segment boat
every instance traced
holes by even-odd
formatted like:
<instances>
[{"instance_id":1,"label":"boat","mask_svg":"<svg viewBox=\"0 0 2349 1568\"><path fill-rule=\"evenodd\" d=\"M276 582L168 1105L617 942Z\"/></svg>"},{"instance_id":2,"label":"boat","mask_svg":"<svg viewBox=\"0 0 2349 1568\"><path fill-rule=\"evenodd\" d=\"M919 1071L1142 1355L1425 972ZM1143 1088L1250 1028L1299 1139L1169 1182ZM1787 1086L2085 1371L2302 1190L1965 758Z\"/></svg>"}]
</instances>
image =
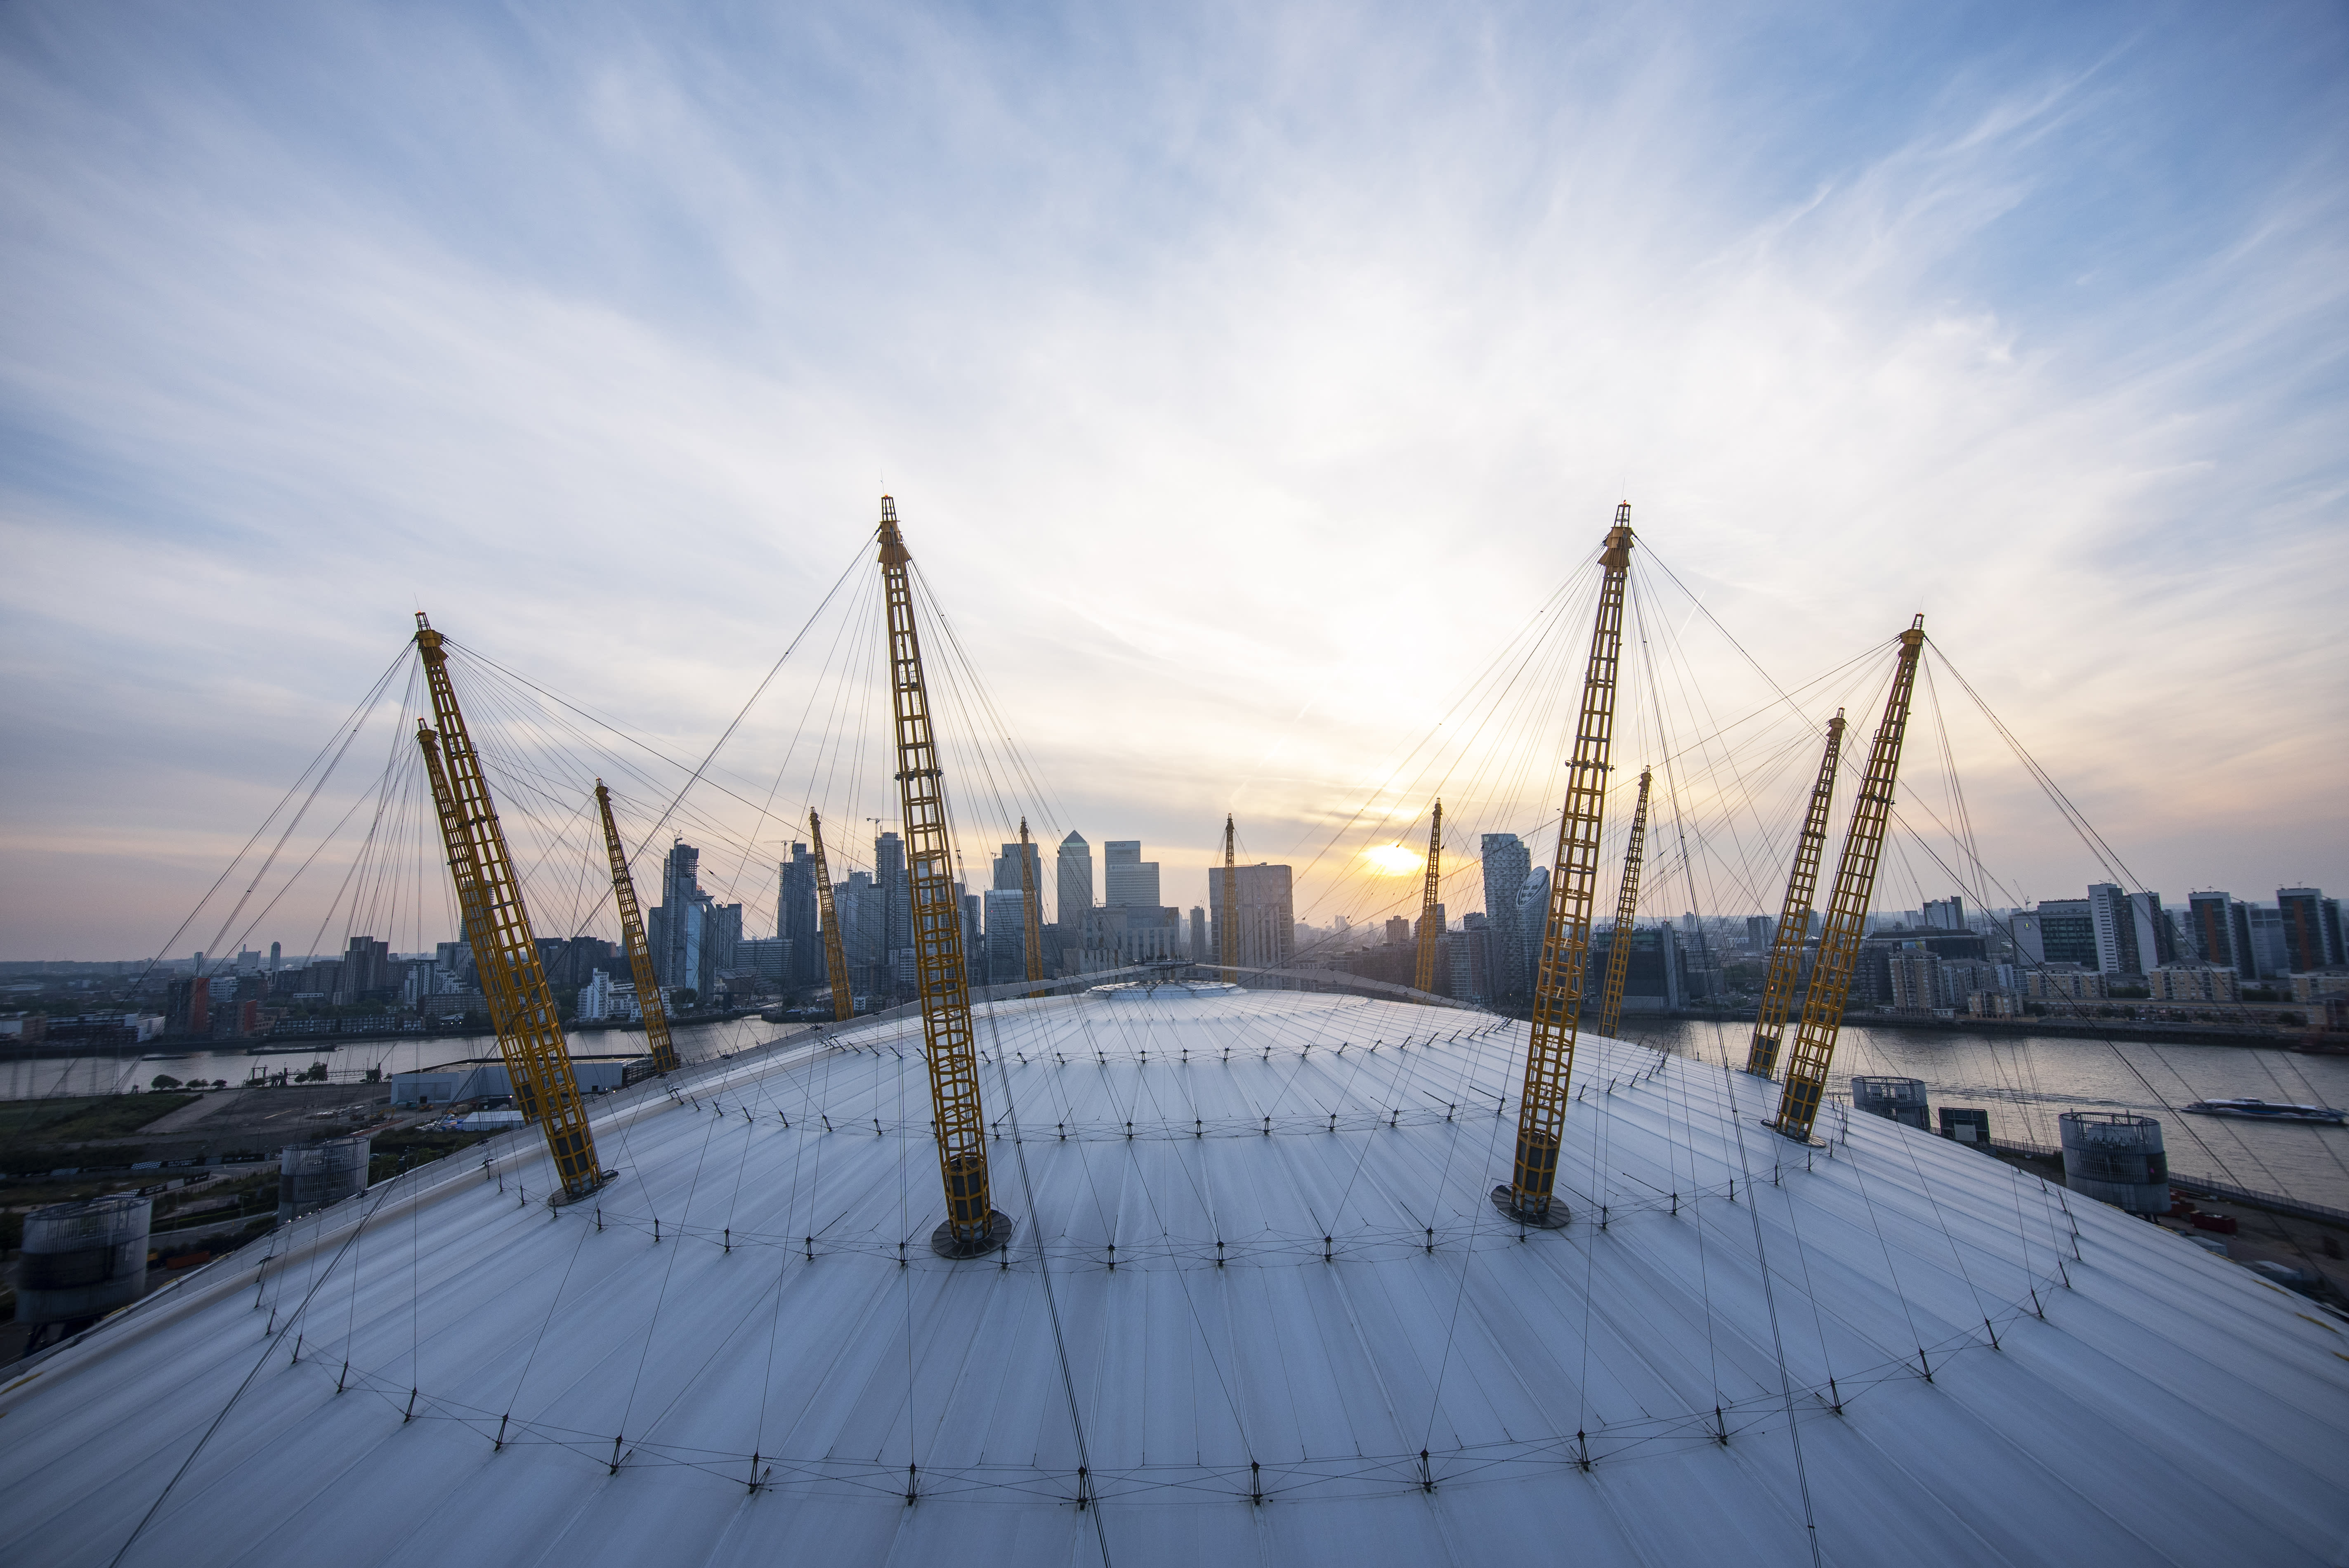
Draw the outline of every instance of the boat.
<instances>
[{"instance_id":1,"label":"boat","mask_svg":"<svg viewBox=\"0 0 2349 1568\"><path fill-rule=\"evenodd\" d=\"M2323 1106L2269 1102L2257 1098L2231 1098L2197 1101L2181 1107L2189 1113L2244 1117L2251 1119L2341 1125L2349 1119L2349 1112Z\"/></svg>"}]
</instances>

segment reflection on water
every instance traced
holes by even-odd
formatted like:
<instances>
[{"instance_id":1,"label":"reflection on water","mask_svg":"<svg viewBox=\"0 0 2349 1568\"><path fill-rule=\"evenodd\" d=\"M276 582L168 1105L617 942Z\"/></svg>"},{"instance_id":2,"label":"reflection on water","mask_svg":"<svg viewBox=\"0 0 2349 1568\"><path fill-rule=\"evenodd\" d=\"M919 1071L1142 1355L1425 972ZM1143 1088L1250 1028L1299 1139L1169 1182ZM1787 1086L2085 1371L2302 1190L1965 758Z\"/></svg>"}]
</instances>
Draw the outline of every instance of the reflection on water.
<instances>
[{"instance_id":1,"label":"reflection on water","mask_svg":"<svg viewBox=\"0 0 2349 1568\"><path fill-rule=\"evenodd\" d=\"M1995 1141L2058 1145L2057 1115L2071 1109L2128 1111L2159 1118L2172 1170L2183 1178L2198 1174L2349 1210L2349 1128L2184 1115L2174 1108L2199 1099L2248 1097L2349 1107L2349 1059L2240 1046L2144 1043L1953 1031L1893 1030L1852 1026L1839 1036L1831 1094L1848 1102L1848 1076L1881 1075L1924 1079L1933 1104L1986 1107ZM1751 1033L1751 1023L1626 1018L1623 1035L1702 1060L1743 1064Z\"/></svg>"},{"instance_id":2,"label":"reflection on water","mask_svg":"<svg viewBox=\"0 0 2349 1568\"><path fill-rule=\"evenodd\" d=\"M142 1054L134 1049L98 1057L48 1058L0 1062L0 1099L113 1093L149 1084L159 1074L185 1081L243 1083L256 1072L296 1077L324 1063L333 1082L358 1082L370 1068L388 1075L470 1059L497 1059L499 1052L493 1033L416 1040L361 1040L325 1048L253 1054L243 1050ZM672 1033L679 1054L688 1063L746 1048L782 1035L787 1028L754 1018L678 1026ZM641 1032L616 1030L574 1033L569 1041L574 1056L642 1055L647 1048Z\"/></svg>"},{"instance_id":3,"label":"reflection on water","mask_svg":"<svg viewBox=\"0 0 2349 1568\"><path fill-rule=\"evenodd\" d=\"M1935 1104L1987 1107L1995 1140L2054 1147L2059 1112L2075 1108L2131 1111L2161 1118L2172 1169L2349 1210L2349 1128L2180 1115L2173 1108L2193 1100L2238 1096L2349 1106L2349 1059L2236 1046L2104 1042L2064 1037L1854 1027L1840 1036L1833 1092L1847 1101L1850 1075L1887 1075L1924 1079ZM336 1082L355 1082L372 1067L387 1075L498 1054L493 1035L354 1043L335 1050L254 1055L237 1051L0 1062L0 1098L109 1093L147 1083L157 1075L241 1084L256 1070L296 1075L323 1061ZM1625 1020L1624 1036L1708 1062L1744 1063L1751 1024L1640 1018ZM761 1044L784 1033L784 1027L750 1019L680 1026L674 1033L681 1056L695 1062ZM642 1033L615 1030L577 1035L571 1042L575 1055L642 1054Z\"/></svg>"}]
</instances>

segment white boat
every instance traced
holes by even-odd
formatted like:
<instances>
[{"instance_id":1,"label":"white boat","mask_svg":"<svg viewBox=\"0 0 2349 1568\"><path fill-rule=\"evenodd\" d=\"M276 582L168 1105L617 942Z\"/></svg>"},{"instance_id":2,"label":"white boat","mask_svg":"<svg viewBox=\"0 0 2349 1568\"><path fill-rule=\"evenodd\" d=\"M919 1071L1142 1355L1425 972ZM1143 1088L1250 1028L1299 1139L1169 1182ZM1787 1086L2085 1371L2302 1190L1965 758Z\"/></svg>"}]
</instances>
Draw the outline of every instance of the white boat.
<instances>
[{"instance_id":1,"label":"white boat","mask_svg":"<svg viewBox=\"0 0 2349 1568\"><path fill-rule=\"evenodd\" d=\"M2186 1112L2272 1121L2307 1122L2339 1126L2349 1119L2349 1113L2328 1106L2284 1103L2273 1103L2256 1098L2227 1098L2194 1102L2182 1107Z\"/></svg>"}]
</instances>

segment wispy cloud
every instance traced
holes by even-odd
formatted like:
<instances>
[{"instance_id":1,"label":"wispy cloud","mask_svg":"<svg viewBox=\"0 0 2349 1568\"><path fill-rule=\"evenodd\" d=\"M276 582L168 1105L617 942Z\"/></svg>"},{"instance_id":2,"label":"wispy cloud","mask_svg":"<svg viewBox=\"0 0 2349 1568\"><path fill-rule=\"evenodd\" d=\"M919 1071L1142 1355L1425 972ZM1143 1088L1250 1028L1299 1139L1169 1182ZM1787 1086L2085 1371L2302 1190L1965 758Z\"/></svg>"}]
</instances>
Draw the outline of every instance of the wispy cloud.
<instances>
[{"instance_id":1,"label":"wispy cloud","mask_svg":"<svg viewBox=\"0 0 2349 1568\"><path fill-rule=\"evenodd\" d=\"M1257 854L1299 855L1589 546L1627 491L1651 546L1774 670L1795 679L1900 626L1915 609L2158 885L2349 878L2343 631L2344 23L2328 8L1975 10L1920 19L1305 7L1145 19L1067 10L997 26L945 8L727 22L577 8L247 11L230 20L19 6L2 23L0 517L7 549L10 952L137 950L159 941L209 876L216 836L251 822L389 656L419 603L471 641L697 755L853 553L885 483L901 496L917 556L1077 828L1152 843L1184 899L1237 791ZM1980 750L1985 852L2055 892L2085 867ZM746 730L740 765L754 777L780 745L780 718ZM1751 684L1723 655L1722 701Z\"/></svg>"}]
</instances>

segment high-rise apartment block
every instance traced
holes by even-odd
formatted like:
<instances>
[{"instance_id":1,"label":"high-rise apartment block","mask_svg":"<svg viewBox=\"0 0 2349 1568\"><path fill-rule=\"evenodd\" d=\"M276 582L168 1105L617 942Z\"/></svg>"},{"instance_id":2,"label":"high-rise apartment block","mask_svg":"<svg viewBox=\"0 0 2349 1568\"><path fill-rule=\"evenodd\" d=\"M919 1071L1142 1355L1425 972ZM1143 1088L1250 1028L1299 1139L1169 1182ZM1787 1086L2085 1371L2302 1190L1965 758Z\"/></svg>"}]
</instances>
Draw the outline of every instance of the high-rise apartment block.
<instances>
[{"instance_id":1,"label":"high-rise apartment block","mask_svg":"<svg viewBox=\"0 0 2349 1568\"><path fill-rule=\"evenodd\" d=\"M2339 901L2324 898L2320 888L2278 888L2277 898L2287 961L2292 971L2303 972L2344 964Z\"/></svg>"},{"instance_id":2,"label":"high-rise apartment block","mask_svg":"<svg viewBox=\"0 0 2349 1568\"><path fill-rule=\"evenodd\" d=\"M2135 975L2176 960L2175 931L2162 909L2159 894L2151 892L2127 893L2116 885L2099 884L2089 887L2087 901L2096 946L2095 968L2107 975Z\"/></svg>"},{"instance_id":3,"label":"high-rise apartment block","mask_svg":"<svg viewBox=\"0 0 2349 1568\"><path fill-rule=\"evenodd\" d=\"M791 858L779 863L779 886L777 935L785 944L784 982L793 989L818 984L823 966L819 932L819 896L813 857L807 844L795 842L791 846Z\"/></svg>"},{"instance_id":4,"label":"high-rise apartment block","mask_svg":"<svg viewBox=\"0 0 2349 1568\"><path fill-rule=\"evenodd\" d=\"M660 900L647 915L647 938L659 985L671 990L695 986L700 964L703 927L702 907L709 901L698 883L698 849L678 838L664 858Z\"/></svg>"},{"instance_id":5,"label":"high-rise apartment block","mask_svg":"<svg viewBox=\"0 0 2349 1568\"><path fill-rule=\"evenodd\" d=\"M1519 928L1518 902L1531 868L1530 855L1519 836L1513 834L1483 834L1479 845L1488 940L1489 988L1495 1001L1507 1001L1525 994L1530 987Z\"/></svg>"},{"instance_id":6,"label":"high-rise apartment block","mask_svg":"<svg viewBox=\"0 0 2349 1568\"><path fill-rule=\"evenodd\" d=\"M2205 962L2228 969L2245 978L2255 977L2258 971L2251 953L2250 909L2223 891L2201 891L2189 896L2189 917L2195 947Z\"/></svg>"},{"instance_id":7,"label":"high-rise apartment block","mask_svg":"<svg viewBox=\"0 0 2349 1568\"><path fill-rule=\"evenodd\" d=\"M2019 956L2030 964L2075 965L2094 970L2099 966L2096 926L2088 899L2044 899L2034 910L2018 911L2013 919L2013 934Z\"/></svg>"}]
</instances>

